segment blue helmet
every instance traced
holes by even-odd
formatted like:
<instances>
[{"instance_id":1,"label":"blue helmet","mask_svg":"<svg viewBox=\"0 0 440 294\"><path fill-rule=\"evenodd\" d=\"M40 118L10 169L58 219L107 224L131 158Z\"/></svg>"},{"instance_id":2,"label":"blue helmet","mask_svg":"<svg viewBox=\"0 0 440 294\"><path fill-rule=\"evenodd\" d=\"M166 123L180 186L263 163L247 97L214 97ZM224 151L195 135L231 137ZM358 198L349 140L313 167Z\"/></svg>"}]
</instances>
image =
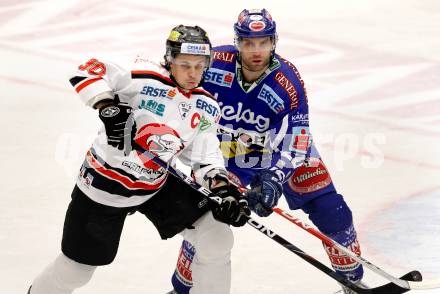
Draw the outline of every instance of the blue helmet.
<instances>
[{"instance_id":1,"label":"blue helmet","mask_svg":"<svg viewBox=\"0 0 440 294\"><path fill-rule=\"evenodd\" d=\"M265 37L269 36L276 40L276 23L266 9L249 9L251 10L244 9L239 15L237 21L234 25L234 29L236 38L246 38Z\"/></svg>"}]
</instances>

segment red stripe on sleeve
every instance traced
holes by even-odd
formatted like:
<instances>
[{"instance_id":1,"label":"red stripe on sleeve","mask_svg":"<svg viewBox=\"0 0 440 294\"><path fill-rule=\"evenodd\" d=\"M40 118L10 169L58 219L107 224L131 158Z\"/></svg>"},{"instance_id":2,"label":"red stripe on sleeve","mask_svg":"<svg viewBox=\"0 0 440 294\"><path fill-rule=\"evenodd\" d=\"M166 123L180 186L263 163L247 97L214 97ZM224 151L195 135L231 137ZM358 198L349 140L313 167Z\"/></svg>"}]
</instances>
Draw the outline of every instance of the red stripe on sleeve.
<instances>
[{"instance_id":1,"label":"red stripe on sleeve","mask_svg":"<svg viewBox=\"0 0 440 294\"><path fill-rule=\"evenodd\" d=\"M78 93L83 89L89 85L99 80L102 80L102 78L100 77L96 78L95 78L87 80L79 85L78 86L75 90L76 90L77 94Z\"/></svg>"},{"instance_id":2,"label":"red stripe on sleeve","mask_svg":"<svg viewBox=\"0 0 440 294\"><path fill-rule=\"evenodd\" d=\"M163 183L166 178L163 179L159 182L155 184L148 184L144 182L137 181L133 181L130 179L120 174L113 170L110 170L106 168L95 159L89 151L87 154L87 158L88 162L94 169L105 177L110 178L118 182L124 186L129 189L136 189L155 190L161 187Z\"/></svg>"}]
</instances>

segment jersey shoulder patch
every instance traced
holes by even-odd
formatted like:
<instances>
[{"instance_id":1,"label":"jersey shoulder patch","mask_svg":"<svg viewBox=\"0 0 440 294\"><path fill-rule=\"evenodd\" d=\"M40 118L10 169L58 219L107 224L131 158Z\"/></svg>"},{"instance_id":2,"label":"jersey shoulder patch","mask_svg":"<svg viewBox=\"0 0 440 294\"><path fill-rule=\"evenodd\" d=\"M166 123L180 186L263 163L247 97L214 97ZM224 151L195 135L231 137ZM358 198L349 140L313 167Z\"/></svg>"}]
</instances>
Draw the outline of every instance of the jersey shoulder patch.
<instances>
[{"instance_id":1,"label":"jersey shoulder patch","mask_svg":"<svg viewBox=\"0 0 440 294\"><path fill-rule=\"evenodd\" d=\"M303 80L298 70L294 64L286 59L282 57L277 55L282 65L281 70L289 77L290 77L297 79L300 83L305 93L305 85Z\"/></svg>"},{"instance_id":2,"label":"jersey shoulder patch","mask_svg":"<svg viewBox=\"0 0 440 294\"><path fill-rule=\"evenodd\" d=\"M275 71L273 78L276 83L281 87L290 99L290 108L291 110L298 107L299 103L304 100L307 105L307 94L304 82L301 77L298 70L292 63L285 59L277 55L276 57L280 60L281 66L278 70Z\"/></svg>"}]
</instances>

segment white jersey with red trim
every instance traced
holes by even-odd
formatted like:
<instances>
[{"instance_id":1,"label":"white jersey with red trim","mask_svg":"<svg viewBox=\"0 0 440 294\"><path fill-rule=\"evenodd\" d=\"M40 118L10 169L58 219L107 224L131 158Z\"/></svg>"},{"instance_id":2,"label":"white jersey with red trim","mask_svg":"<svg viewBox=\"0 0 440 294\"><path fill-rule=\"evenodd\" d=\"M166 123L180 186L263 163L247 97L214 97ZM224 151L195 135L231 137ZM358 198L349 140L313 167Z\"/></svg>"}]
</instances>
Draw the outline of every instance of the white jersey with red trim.
<instances>
[{"instance_id":1,"label":"white jersey with red trim","mask_svg":"<svg viewBox=\"0 0 440 294\"><path fill-rule=\"evenodd\" d=\"M131 64L124 66L102 60L92 59L80 66L70 81L84 103L91 106L104 99L112 99L116 94L120 101L128 103L132 107L136 126L136 145L153 152L166 161L177 158L197 171L207 171L214 168L225 169L216 134L220 112L218 104L210 94L201 88L186 92L179 88L162 67L138 56ZM108 145L104 128L102 128L87 154L76 183L82 191L93 200L102 204L118 207L125 207L139 205L152 197L165 182L166 176L164 169L152 163L138 149L120 150Z\"/></svg>"}]
</instances>

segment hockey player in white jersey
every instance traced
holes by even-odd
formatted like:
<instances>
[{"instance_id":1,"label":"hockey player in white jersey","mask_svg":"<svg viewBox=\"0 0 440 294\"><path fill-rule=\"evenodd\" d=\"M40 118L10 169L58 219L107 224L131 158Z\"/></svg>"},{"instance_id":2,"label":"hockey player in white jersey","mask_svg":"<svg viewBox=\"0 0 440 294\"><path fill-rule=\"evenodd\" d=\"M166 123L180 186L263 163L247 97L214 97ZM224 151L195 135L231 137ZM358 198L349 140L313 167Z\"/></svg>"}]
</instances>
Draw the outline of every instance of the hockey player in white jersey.
<instances>
[{"instance_id":1,"label":"hockey player in white jersey","mask_svg":"<svg viewBox=\"0 0 440 294\"><path fill-rule=\"evenodd\" d=\"M214 98L200 87L204 71L209 67L211 56L211 44L205 31L199 27L181 25L174 28L167 39L165 61L160 66L139 57L128 67L94 58L80 66L70 82L86 105L97 109L104 126L88 152L79 174L65 218L62 242L62 253L34 279L28 294L67 294L84 285L90 280L97 266L111 264L116 255L126 215L137 211L144 214L156 227L161 237L166 239L180 233L198 249L192 265L194 287L190 290L192 294L227 294L230 290L230 253L234 239L229 225L243 226L250 212L244 199L234 186L229 185L216 134L219 117L219 108ZM223 204L211 208L198 193L172 176L168 177L166 170L149 160L148 154L152 154L173 165L175 157L192 167L195 178L223 199Z\"/></svg>"}]
</instances>

